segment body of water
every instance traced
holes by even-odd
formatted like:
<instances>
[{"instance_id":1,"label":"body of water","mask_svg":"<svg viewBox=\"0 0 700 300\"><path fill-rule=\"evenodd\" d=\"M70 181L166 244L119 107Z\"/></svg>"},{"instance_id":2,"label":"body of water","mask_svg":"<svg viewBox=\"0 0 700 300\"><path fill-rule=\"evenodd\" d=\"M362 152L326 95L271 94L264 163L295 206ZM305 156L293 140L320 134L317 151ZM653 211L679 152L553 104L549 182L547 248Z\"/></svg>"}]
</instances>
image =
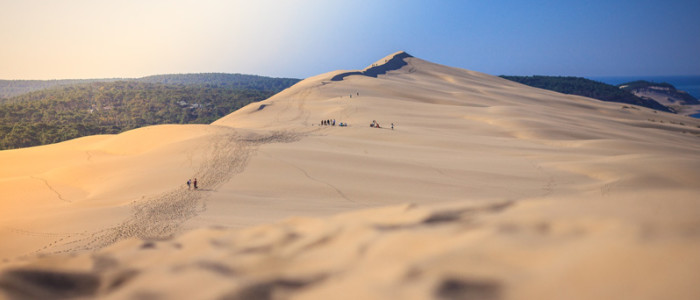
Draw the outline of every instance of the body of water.
<instances>
[{"instance_id":1,"label":"body of water","mask_svg":"<svg viewBox=\"0 0 700 300\"><path fill-rule=\"evenodd\" d=\"M660 83L664 82L669 83L676 87L676 89L688 92L690 94L695 98L700 99L700 76L602 76L598 77L586 77L586 78L597 81L613 85L618 85L624 83L640 80L644 80L646 81Z\"/></svg>"}]
</instances>

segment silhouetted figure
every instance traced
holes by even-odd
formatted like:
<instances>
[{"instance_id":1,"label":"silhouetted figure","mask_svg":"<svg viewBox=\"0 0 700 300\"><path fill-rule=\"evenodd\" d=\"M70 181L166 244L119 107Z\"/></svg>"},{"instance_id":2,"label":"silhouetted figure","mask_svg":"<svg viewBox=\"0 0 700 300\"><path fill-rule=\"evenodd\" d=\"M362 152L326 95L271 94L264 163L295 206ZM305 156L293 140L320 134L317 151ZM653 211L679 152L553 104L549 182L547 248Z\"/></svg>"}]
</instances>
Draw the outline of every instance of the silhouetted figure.
<instances>
[{"instance_id":1,"label":"silhouetted figure","mask_svg":"<svg viewBox=\"0 0 700 300\"><path fill-rule=\"evenodd\" d=\"M336 124L336 122L334 118L332 121L332 126L335 126Z\"/></svg>"},{"instance_id":2,"label":"silhouetted figure","mask_svg":"<svg viewBox=\"0 0 700 300\"><path fill-rule=\"evenodd\" d=\"M394 123L391 123L391 129L394 130Z\"/></svg>"},{"instance_id":3,"label":"silhouetted figure","mask_svg":"<svg viewBox=\"0 0 700 300\"><path fill-rule=\"evenodd\" d=\"M197 183L197 179L195 178L193 182L193 186L195 190L198 189Z\"/></svg>"},{"instance_id":4,"label":"silhouetted figure","mask_svg":"<svg viewBox=\"0 0 700 300\"><path fill-rule=\"evenodd\" d=\"M192 183L191 179L188 179L187 182L188 190L191 189L191 185Z\"/></svg>"}]
</instances>

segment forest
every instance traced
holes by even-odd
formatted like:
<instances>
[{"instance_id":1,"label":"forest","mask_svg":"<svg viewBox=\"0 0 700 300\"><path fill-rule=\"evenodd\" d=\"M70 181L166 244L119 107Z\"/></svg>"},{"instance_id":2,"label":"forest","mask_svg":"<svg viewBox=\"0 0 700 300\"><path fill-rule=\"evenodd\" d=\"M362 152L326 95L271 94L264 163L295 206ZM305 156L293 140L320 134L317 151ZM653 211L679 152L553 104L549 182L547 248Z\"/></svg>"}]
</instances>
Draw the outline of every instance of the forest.
<instances>
[{"instance_id":1,"label":"forest","mask_svg":"<svg viewBox=\"0 0 700 300\"><path fill-rule=\"evenodd\" d=\"M98 134L114 134L148 125L163 124L208 124L250 103L263 100L298 81L294 79L282 79L262 77L252 79L247 83L228 81L218 76L200 76L200 80L185 80L177 76L169 77L170 84L161 83L164 78L150 77L138 80L78 83L34 91L3 100L0 106L0 150L42 145L59 142L79 137ZM217 82L215 78L222 79Z\"/></svg>"},{"instance_id":2,"label":"forest","mask_svg":"<svg viewBox=\"0 0 700 300\"><path fill-rule=\"evenodd\" d=\"M60 86L93 82L98 82L117 81L117 79L95 79L73 80L70 79L66 80L0 80L0 100L16 96L30 92Z\"/></svg>"},{"instance_id":3,"label":"forest","mask_svg":"<svg viewBox=\"0 0 700 300\"><path fill-rule=\"evenodd\" d=\"M76 79L54 80L0 80L0 99L5 99L35 91L62 86L65 86L84 83L101 82L130 81L179 85L203 85L211 87L223 87L251 89L265 91L280 91L290 86L299 81L299 79L289 78L274 78L262 76L230 73L196 73L194 74L174 74L156 75L139 78L118 78L96 79Z\"/></svg>"},{"instance_id":4,"label":"forest","mask_svg":"<svg viewBox=\"0 0 700 300\"><path fill-rule=\"evenodd\" d=\"M501 75L500 77L530 86L554 91L566 94L570 94L583 96L609 102L616 102L636 105L650 108L656 110L668 112L674 112L667 107L651 99L644 99L636 96L628 91L615 86L579 77L545 76L509 76Z\"/></svg>"}]
</instances>

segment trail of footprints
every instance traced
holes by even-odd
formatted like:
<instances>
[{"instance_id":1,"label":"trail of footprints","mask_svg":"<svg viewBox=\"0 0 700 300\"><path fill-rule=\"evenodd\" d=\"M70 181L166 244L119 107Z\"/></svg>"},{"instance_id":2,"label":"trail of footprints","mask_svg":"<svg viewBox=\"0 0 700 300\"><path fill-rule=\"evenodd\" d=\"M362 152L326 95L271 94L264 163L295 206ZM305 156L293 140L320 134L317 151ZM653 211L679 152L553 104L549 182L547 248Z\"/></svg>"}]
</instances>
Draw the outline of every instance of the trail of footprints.
<instances>
[{"instance_id":1,"label":"trail of footprints","mask_svg":"<svg viewBox=\"0 0 700 300\"><path fill-rule=\"evenodd\" d=\"M207 147L206 158L194 175L200 182L205 183L206 187L197 191L188 190L182 186L154 197L134 202L131 216L116 226L99 230L92 233L50 233L32 232L20 229L8 228L8 230L27 235L46 237L57 237L57 239L27 255L41 255L71 253L78 251L88 251L102 248L121 240L132 237L160 240L169 238L181 230L183 224L188 220L205 211L207 207L205 199L211 191L215 190L222 184L228 181L234 175L243 171L250 157L260 145L271 143L290 142L298 140L302 134L288 131L276 131L263 135L254 135L240 136L235 130L230 131L212 138L212 144Z\"/></svg>"}]
</instances>

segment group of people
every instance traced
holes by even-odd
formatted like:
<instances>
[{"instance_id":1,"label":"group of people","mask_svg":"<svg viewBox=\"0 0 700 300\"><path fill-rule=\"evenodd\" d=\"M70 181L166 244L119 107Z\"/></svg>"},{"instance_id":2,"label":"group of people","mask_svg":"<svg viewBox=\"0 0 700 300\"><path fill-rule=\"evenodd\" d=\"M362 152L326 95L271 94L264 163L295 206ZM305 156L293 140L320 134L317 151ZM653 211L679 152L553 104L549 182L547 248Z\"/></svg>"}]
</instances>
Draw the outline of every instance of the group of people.
<instances>
[{"instance_id":1,"label":"group of people","mask_svg":"<svg viewBox=\"0 0 700 300\"><path fill-rule=\"evenodd\" d=\"M336 126L336 120L334 119L330 119L328 120L322 120L320 124L323 126ZM347 127L348 125L348 123L339 122L338 126L339 125L341 127Z\"/></svg>"},{"instance_id":2,"label":"group of people","mask_svg":"<svg viewBox=\"0 0 700 300\"><path fill-rule=\"evenodd\" d=\"M379 123L375 120L374 119L370 125L370 127L375 128L382 128ZM391 128L393 131L394 127L394 123L391 123Z\"/></svg>"},{"instance_id":3,"label":"group of people","mask_svg":"<svg viewBox=\"0 0 700 300\"><path fill-rule=\"evenodd\" d=\"M187 182L188 190L192 188L192 184L195 190L198 189L197 180L195 177L194 180L190 179L187 180Z\"/></svg>"}]
</instances>

